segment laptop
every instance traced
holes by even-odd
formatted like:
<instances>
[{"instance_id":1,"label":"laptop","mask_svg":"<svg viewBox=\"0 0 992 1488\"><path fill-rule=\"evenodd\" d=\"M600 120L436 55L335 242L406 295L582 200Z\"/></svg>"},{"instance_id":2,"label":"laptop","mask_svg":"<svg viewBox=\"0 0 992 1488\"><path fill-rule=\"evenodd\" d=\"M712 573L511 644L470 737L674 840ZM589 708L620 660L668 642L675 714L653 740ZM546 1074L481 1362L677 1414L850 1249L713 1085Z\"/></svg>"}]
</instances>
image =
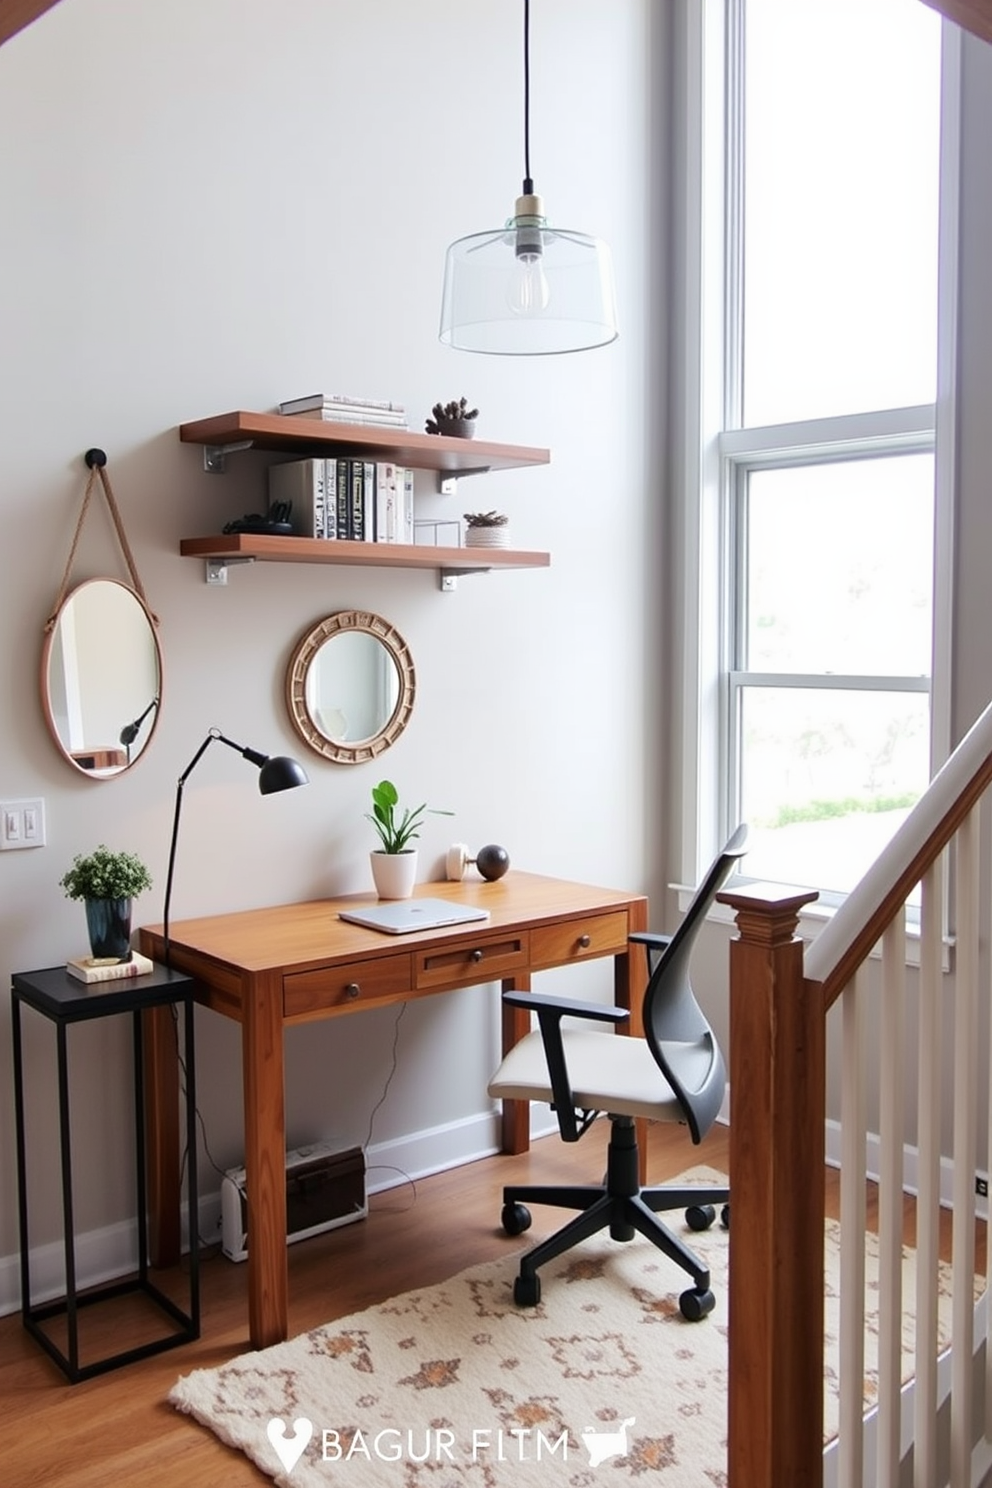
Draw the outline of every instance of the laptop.
<instances>
[{"instance_id":1,"label":"laptop","mask_svg":"<svg viewBox=\"0 0 992 1488\"><path fill-rule=\"evenodd\" d=\"M408 900L379 902L338 913L342 920L391 934L399 934L422 931L474 921L489 920L488 910L435 898L417 898Z\"/></svg>"}]
</instances>

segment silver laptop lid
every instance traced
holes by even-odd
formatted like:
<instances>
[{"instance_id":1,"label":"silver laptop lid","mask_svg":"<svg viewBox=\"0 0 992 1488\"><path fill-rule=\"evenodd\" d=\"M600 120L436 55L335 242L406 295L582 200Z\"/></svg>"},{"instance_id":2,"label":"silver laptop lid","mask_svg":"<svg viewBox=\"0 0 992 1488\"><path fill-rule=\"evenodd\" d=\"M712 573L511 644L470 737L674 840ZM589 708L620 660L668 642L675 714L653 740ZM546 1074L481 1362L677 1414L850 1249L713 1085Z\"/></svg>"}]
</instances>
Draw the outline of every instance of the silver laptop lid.
<instances>
[{"instance_id":1,"label":"silver laptop lid","mask_svg":"<svg viewBox=\"0 0 992 1488\"><path fill-rule=\"evenodd\" d=\"M387 933L400 934L431 929L473 921L487 920L490 914L487 910L435 898L415 898L408 900L384 901L339 912L339 917L343 920Z\"/></svg>"}]
</instances>

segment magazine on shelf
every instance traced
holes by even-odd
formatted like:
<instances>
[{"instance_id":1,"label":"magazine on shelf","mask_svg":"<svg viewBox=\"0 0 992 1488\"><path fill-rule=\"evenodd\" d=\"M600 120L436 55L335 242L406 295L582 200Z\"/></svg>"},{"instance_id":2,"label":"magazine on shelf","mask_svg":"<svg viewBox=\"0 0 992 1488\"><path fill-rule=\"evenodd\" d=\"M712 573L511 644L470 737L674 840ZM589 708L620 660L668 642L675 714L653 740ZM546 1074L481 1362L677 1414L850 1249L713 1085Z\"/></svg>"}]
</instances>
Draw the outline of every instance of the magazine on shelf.
<instances>
[{"instance_id":1,"label":"magazine on shelf","mask_svg":"<svg viewBox=\"0 0 992 1488\"><path fill-rule=\"evenodd\" d=\"M348 408L373 412L405 415L405 409L403 405L391 401L351 397L344 395L330 395L318 393L282 402L277 406L280 414L289 415L310 411L319 411L323 409Z\"/></svg>"}]
</instances>

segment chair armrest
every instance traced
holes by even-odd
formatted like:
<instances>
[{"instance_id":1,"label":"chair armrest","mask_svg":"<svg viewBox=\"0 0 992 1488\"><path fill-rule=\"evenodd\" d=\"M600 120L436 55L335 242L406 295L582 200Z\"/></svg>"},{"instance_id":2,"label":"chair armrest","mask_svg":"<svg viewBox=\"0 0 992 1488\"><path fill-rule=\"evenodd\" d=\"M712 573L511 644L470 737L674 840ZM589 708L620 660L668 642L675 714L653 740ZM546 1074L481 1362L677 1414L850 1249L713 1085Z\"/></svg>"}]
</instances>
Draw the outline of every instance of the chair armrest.
<instances>
[{"instance_id":1,"label":"chair armrest","mask_svg":"<svg viewBox=\"0 0 992 1488\"><path fill-rule=\"evenodd\" d=\"M628 938L630 942L642 944L647 947L647 956L649 973L653 973L662 955L671 943L673 936L668 934L647 931L639 932L635 931L629 933Z\"/></svg>"},{"instance_id":2,"label":"chair armrest","mask_svg":"<svg viewBox=\"0 0 992 1488\"><path fill-rule=\"evenodd\" d=\"M628 941L640 943L658 948L663 950L671 942L673 935L647 931L633 931L628 934Z\"/></svg>"},{"instance_id":3,"label":"chair armrest","mask_svg":"<svg viewBox=\"0 0 992 1488\"><path fill-rule=\"evenodd\" d=\"M511 1005L536 1012L541 1020L542 1009L548 1016L570 1016L616 1023L627 1020L630 1015L627 1009L608 1004L599 1004L559 998L527 992L509 991L503 993L503 1001Z\"/></svg>"},{"instance_id":4,"label":"chair armrest","mask_svg":"<svg viewBox=\"0 0 992 1488\"><path fill-rule=\"evenodd\" d=\"M527 992L507 991L502 994L504 1003L535 1012L547 1062L552 1094L552 1108L555 1112L562 1141L576 1142L588 1127L595 1113L583 1112L583 1120L578 1122L568 1073L560 1022L565 1015L617 1024L629 1018L629 1010L615 1006L563 999Z\"/></svg>"}]
</instances>

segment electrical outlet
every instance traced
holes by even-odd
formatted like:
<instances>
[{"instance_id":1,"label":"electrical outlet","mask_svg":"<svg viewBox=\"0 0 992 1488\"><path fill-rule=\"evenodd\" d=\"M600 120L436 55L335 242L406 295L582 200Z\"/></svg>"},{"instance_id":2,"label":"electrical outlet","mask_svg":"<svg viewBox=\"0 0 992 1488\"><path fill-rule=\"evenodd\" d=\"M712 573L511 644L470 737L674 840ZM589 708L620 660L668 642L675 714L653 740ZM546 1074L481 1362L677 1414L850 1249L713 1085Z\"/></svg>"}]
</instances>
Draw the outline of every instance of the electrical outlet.
<instances>
[{"instance_id":1,"label":"electrical outlet","mask_svg":"<svg viewBox=\"0 0 992 1488\"><path fill-rule=\"evenodd\" d=\"M977 1196L987 1198L989 1194L989 1185L988 1178L978 1175L975 1181L975 1190Z\"/></svg>"},{"instance_id":2,"label":"electrical outlet","mask_svg":"<svg viewBox=\"0 0 992 1488\"><path fill-rule=\"evenodd\" d=\"M46 841L45 820L45 803L43 798L23 798L0 801L0 851L25 849L44 846Z\"/></svg>"}]
</instances>

